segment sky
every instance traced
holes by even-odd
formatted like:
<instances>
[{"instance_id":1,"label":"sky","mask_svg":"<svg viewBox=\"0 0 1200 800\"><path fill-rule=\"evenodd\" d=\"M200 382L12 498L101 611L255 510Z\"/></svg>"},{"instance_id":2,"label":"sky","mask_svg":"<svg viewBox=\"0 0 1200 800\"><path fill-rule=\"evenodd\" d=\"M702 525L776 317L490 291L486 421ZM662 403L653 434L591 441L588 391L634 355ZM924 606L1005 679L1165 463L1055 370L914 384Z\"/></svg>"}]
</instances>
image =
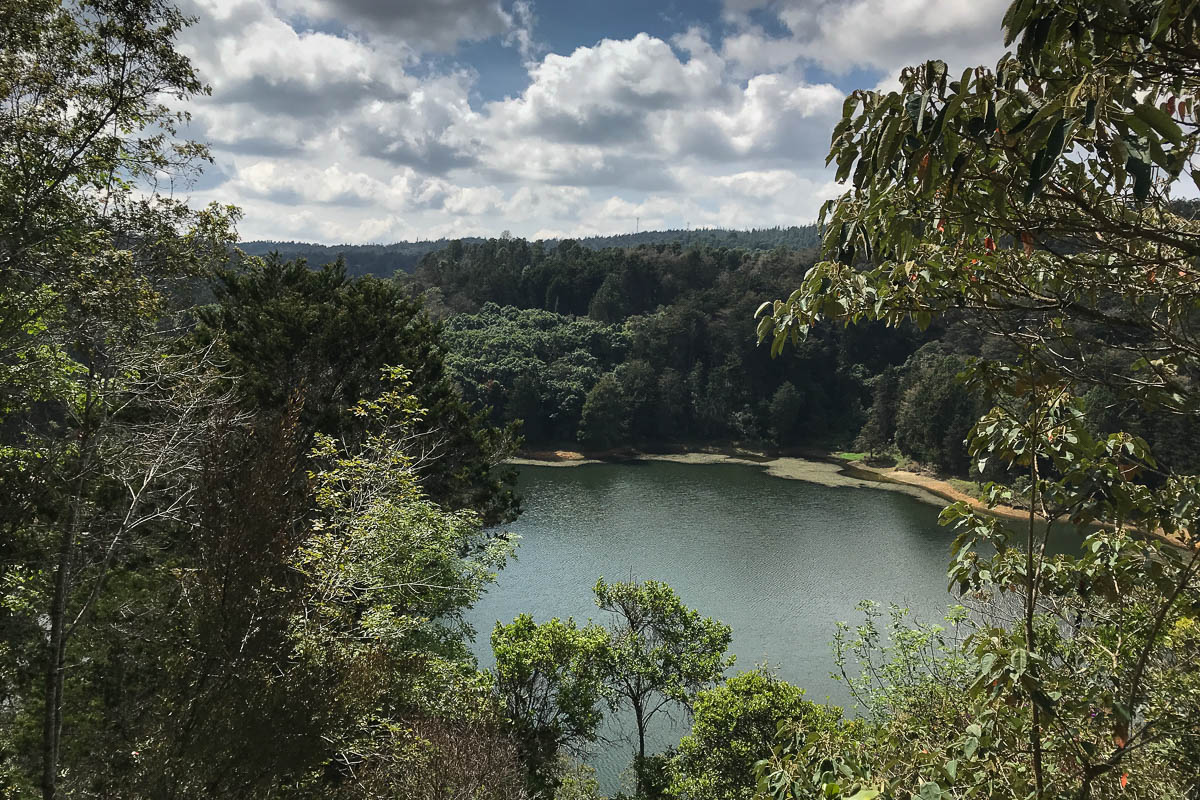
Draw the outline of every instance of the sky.
<instances>
[{"instance_id":1,"label":"sky","mask_svg":"<svg viewBox=\"0 0 1200 800\"><path fill-rule=\"evenodd\" d=\"M466 236L576 237L668 228L785 226L813 222L823 201L839 192L824 162L832 129L848 91L892 86L901 68L937 57L956 68L995 63L1003 51L1000 21L1008 0L183 0L183 9L198 19L179 40L212 94L188 102L192 118L184 134L210 145L215 161L188 190L193 204L231 203L242 207L241 238L356 244Z\"/></svg>"}]
</instances>

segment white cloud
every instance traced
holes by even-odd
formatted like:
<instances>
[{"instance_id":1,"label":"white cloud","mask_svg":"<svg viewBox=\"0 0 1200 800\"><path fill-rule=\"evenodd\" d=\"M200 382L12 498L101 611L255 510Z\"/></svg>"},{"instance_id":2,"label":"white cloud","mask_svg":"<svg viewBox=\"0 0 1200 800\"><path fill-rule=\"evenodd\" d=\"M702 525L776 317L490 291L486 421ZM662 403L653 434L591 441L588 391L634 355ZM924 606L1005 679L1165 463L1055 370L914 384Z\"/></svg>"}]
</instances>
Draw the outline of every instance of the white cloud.
<instances>
[{"instance_id":1,"label":"white cloud","mask_svg":"<svg viewBox=\"0 0 1200 800\"><path fill-rule=\"evenodd\" d=\"M902 64L932 55L978 60L999 47L999 0L726 0L726 17L735 26L723 39L702 28L685 28L667 40L646 34L610 39L564 53L545 52L536 40L536 6L529 0L398 0L186 0L202 22L186 33L182 44L214 91L193 104L193 133L212 143L219 164L213 179L197 184L194 199L237 203L244 207L243 237L359 242L512 232L527 236L606 234L651 227L788 225L813 220L822 201L837 191L822 163L846 88L805 76L812 64L833 75L866 68L876 81ZM521 53L528 84L512 96L488 102L479 100L480 74L451 55L458 42L492 37ZM775 16L784 35L767 34L753 10Z\"/></svg>"},{"instance_id":2,"label":"white cloud","mask_svg":"<svg viewBox=\"0 0 1200 800\"><path fill-rule=\"evenodd\" d=\"M503 40L505 45L516 48L525 62L530 64L545 48L534 38L534 29L536 22L536 18L531 0L514 0L511 13L512 24L509 30L504 36Z\"/></svg>"},{"instance_id":3,"label":"white cloud","mask_svg":"<svg viewBox=\"0 0 1200 800\"><path fill-rule=\"evenodd\" d=\"M394 189L360 172L345 171L336 163L324 168L282 164L278 161L255 161L239 168L230 188L238 190L247 196L263 198L279 203L347 206L392 205L389 201Z\"/></svg>"},{"instance_id":4,"label":"white cloud","mask_svg":"<svg viewBox=\"0 0 1200 800\"><path fill-rule=\"evenodd\" d=\"M745 25L737 32L725 38L722 44L722 55L731 62L739 66L744 73L752 75L764 72L785 69L795 64L805 53L804 44L794 38L784 37L772 37L765 33L761 27L752 25Z\"/></svg>"},{"instance_id":5,"label":"white cloud","mask_svg":"<svg viewBox=\"0 0 1200 800\"><path fill-rule=\"evenodd\" d=\"M780 68L800 60L811 61L832 72L843 73L854 68L876 69L890 76L904 67L939 57L958 69L981 64L993 66L1003 52L1001 19L1011 0L724 0L728 19L740 24L741 30L724 41L723 55L749 69ZM747 12L760 9L772 14L791 35L783 37L770 36L750 21Z\"/></svg>"},{"instance_id":6,"label":"white cloud","mask_svg":"<svg viewBox=\"0 0 1200 800\"><path fill-rule=\"evenodd\" d=\"M383 98L369 98L334 124L340 138L363 155L373 157L395 164L418 167L427 172L441 174L452 168L468 166L474 162L478 143L473 137L473 123L477 115L471 108L468 97L473 78L470 73L460 71L447 75L435 75L417 83L407 96L390 101Z\"/></svg>"},{"instance_id":7,"label":"white cloud","mask_svg":"<svg viewBox=\"0 0 1200 800\"><path fill-rule=\"evenodd\" d=\"M723 59L694 30L675 40L688 56L681 59L667 42L642 34L625 41L604 40L592 47L579 48L568 56L550 55L531 72L531 84L521 96L487 105L475 122L481 126L479 141L499 142L486 157L493 168L513 177L551 182L655 188L679 185L668 178L672 164L680 160L703 161L722 171L731 162L810 156L814 141L823 145L845 94L829 84L810 84L782 74L758 75L742 86L728 75Z\"/></svg>"},{"instance_id":8,"label":"white cloud","mask_svg":"<svg viewBox=\"0 0 1200 800\"><path fill-rule=\"evenodd\" d=\"M667 42L640 33L631 40L604 40L592 47L580 47L569 55L550 54L530 70L531 85L519 97L487 105L491 132L512 135L534 135L547 140L590 144L641 138L648 118L663 111L720 102L727 89L721 82L720 66L709 49L685 61L679 60Z\"/></svg>"}]
</instances>

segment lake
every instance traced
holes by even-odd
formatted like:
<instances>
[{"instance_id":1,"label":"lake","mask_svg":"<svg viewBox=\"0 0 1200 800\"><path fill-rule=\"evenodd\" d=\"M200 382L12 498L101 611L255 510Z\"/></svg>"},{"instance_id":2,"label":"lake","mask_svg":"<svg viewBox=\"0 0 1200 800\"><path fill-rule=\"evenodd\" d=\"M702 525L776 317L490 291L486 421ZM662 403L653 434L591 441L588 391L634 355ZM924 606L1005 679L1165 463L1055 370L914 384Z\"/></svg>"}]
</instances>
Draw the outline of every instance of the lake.
<instances>
[{"instance_id":1,"label":"lake","mask_svg":"<svg viewBox=\"0 0 1200 800\"><path fill-rule=\"evenodd\" d=\"M939 620L954 600L947 590L946 573L953 534L936 523L940 507L888 489L830 486L772 476L759 467L735 464L690 464L650 461L633 463L521 467L520 483L526 511L508 530L521 536L517 560L510 562L470 616L478 632L475 648L483 667L492 663L488 638L493 625L527 611L541 622L554 616L607 622L607 616L594 605L591 592L596 580L656 579L670 583L686 604L731 625L737 672L767 662L785 679L806 689L808 698L848 705L848 695L830 674L834 666L830 646L836 621L858 622L855 605L864 599L907 606L923 620ZM629 764L635 746L627 740L601 747L588 762L597 768L606 795L620 789L620 774ZM681 720L656 726L653 751L675 743L688 726ZM619 739L620 720L606 725L605 735Z\"/></svg>"}]
</instances>

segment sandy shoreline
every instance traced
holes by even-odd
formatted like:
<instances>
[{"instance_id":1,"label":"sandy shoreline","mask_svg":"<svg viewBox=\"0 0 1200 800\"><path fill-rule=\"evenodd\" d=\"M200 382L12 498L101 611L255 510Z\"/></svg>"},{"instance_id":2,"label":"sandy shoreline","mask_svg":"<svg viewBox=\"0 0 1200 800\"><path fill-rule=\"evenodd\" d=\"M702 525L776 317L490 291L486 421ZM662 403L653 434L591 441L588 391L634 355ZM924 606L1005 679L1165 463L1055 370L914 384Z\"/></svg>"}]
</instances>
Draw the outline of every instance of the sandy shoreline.
<instances>
[{"instance_id":1,"label":"sandy shoreline","mask_svg":"<svg viewBox=\"0 0 1200 800\"><path fill-rule=\"evenodd\" d=\"M774 456L748 451L720 452L690 452L674 454L656 454L626 451L606 455L602 458L590 457L575 451L556 450L529 453L507 462L516 465L562 467L635 461L660 461L690 464L739 464L759 467L772 476L809 482L832 487L870 488L902 493L925 503L943 507L955 502L964 501L980 512L1012 520L1029 520L1029 510L1006 506L989 507L977 498L960 491L948 482L935 477L893 468L872 468L829 454L814 458L787 456ZM1174 546L1186 548L1185 544L1158 531L1150 535Z\"/></svg>"},{"instance_id":2,"label":"sandy shoreline","mask_svg":"<svg viewBox=\"0 0 1200 800\"><path fill-rule=\"evenodd\" d=\"M560 451L530 453L523 457L509 460L510 464L558 467L568 467L604 463L619 463L623 461L658 461L689 464L735 464L759 467L772 476L833 487L871 488L898 492L934 505L943 506L950 502L965 500L986 511L984 504L953 488L950 484L930 477L897 470L877 470L831 456L821 459L786 456L772 457L754 453L693 452L674 454L629 453L617 458L593 458L578 452ZM1028 514L1017 509L1000 508L990 512L1020 517Z\"/></svg>"}]
</instances>

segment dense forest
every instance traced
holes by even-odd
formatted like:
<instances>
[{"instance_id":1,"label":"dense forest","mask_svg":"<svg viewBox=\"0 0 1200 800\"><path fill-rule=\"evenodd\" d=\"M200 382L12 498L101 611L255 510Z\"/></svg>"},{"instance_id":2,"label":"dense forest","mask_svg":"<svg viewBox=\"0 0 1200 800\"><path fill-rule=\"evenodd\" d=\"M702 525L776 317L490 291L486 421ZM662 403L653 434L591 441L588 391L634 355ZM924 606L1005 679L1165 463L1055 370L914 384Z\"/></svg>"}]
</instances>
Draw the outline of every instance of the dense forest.
<instances>
[{"instance_id":1,"label":"dense forest","mask_svg":"<svg viewBox=\"0 0 1200 800\"><path fill-rule=\"evenodd\" d=\"M451 240L437 240L361 245L323 245L291 241L286 242L258 240L240 243L239 249L247 255L262 256L275 253L288 260L302 259L315 264L324 264L343 258L349 275L373 275L387 278L398 272L412 272L426 254L447 248ZM771 249L776 247L807 248L815 247L818 242L816 226L808 225L783 228L736 230L706 228L656 231L579 238L572 241L586 248L629 247L643 244L678 243L685 246L722 246L746 249ZM540 240L545 249L552 249L560 245L560 240ZM458 240L473 245L484 240L478 237Z\"/></svg>"},{"instance_id":2,"label":"dense forest","mask_svg":"<svg viewBox=\"0 0 1200 800\"><path fill-rule=\"evenodd\" d=\"M397 280L423 298L428 313L443 321L448 370L468 402L490 410L495 425L519 423L527 447L581 447L588 450L736 444L752 448L808 450L858 449L884 460L901 460L963 478L972 475L966 442L969 429L989 405L987 394L956 380L971 359L1009 351L1005 338L973 327L954 313L920 330L916 324L815 325L802 342L775 355L760 346L745 322L776 286L798 284L820 256L816 250L685 247L678 242L592 250L567 241L555 248L512 238L453 243L424 257L412 275ZM1145 413L1140 403L1097 386L1083 394L1098 430L1111 430L1118 422L1149 441L1164 462L1185 471L1200 465L1194 442L1200 441L1200 430L1194 417ZM1105 357L1116 368L1120 353L1114 348Z\"/></svg>"},{"instance_id":3,"label":"dense forest","mask_svg":"<svg viewBox=\"0 0 1200 800\"><path fill-rule=\"evenodd\" d=\"M470 401L491 408L496 422L520 420L527 445L573 444L597 451L617 446L740 441L750 445L829 446L853 440L871 404L871 384L884 370L901 365L933 334L920 335L913 326L896 333L880 326L859 328L824 326L793 351L774 361L745 324L773 287L799 281L816 256L813 251L687 248L677 243L591 251L568 242L551 251L522 240L493 240L473 245L461 245L427 256L407 283L424 297L430 312L443 317L449 369Z\"/></svg>"},{"instance_id":4,"label":"dense forest","mask_svg":"<svg viewBox=\"0 0 1200 800\"><path fill-rule=\"evenodd\" d=\"M505 236L319 265L286 253L236 255L238 208L196 207L150 188L207 164L206 146L180 138L188 101L209 91L176 43L190 19L166 0L33 0L0 7L0 637L0 796L15 798L263 798L597 800L600 790L585 757L606 719L630 722L632 794L638 800L1195 798L1200 790L1200 478L1195 472L1200 391L1200 227L1171 200L1180 179L1197 178L1200 5L1166 0L1095 3L1016 0L1003 23L1012 54L956 78L937 60L904 71L898 90L853 92L833 133L830 159L846 192L824 208L817 247L804 227L751 233L692 231L674 241L530 242ZM1028 513L1006 517L963 501L941 513L954 538L947 577L960 603L936 626L866 604L856 626L831 621L831 663L859 705L848 713L728 654L733 631L657 580L597 581L591 589L599 622L523 615L474 632L466 616L517 549L503 525L521 513L511 465L524 435L526 444L649 445L737 442L775 448L857 446L984 478L988 506L1022 502ZM687 721L688 733L664 753L647 751L647 726L668 713ZM1080 547L1057 555L1046 546L1055 527L1072 528ZM469 646L476 635L489 641L495 664L482 670ZM392 258L418 258L412 274L375 276ZM848 572L821 578L868 586L876 576Z\"/></svg>"}]
</instances>

